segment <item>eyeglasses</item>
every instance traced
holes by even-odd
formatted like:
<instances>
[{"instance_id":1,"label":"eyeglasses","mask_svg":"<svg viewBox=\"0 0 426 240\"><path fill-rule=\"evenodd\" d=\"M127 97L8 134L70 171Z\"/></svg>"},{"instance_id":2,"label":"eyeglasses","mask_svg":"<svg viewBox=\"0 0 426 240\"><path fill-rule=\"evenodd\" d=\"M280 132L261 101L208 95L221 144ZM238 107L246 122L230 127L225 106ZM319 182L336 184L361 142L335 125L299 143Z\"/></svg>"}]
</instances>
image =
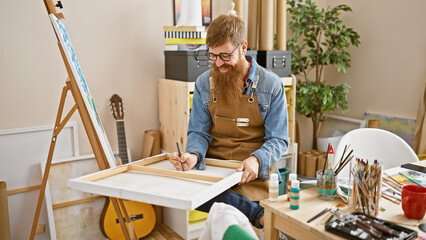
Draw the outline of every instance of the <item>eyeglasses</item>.
<instances>
[{"instance_id":1,"label":"eyeglasses","mask_svg":"<svg viewBox=\"0 0 426 240\"><path fill-rule=\"evenodd\" d=\"M212 61L216 61L218 56L222 61L226 62L230 61L231 57L236 50L237 50L242 43L241 43L230 53L220 53L216 55L217 54L210 53L208 50L206 53L207 58Z\"/></svg>"}]
</instances>

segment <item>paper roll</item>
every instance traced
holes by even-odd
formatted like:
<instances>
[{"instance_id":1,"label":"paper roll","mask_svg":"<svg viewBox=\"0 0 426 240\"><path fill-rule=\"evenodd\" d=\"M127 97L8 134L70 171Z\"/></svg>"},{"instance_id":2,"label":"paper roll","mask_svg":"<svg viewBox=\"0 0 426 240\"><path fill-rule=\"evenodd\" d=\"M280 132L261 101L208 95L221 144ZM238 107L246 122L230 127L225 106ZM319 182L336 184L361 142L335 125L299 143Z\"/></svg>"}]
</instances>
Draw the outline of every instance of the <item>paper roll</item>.
<instances>
[{"instance_id":1,"label":"paper roll","mask_svg":"<svg viewBox=\"0 0 426 240\"><path fill-rule=\"evenodd\" d=\"M156 155L161 153L160 145L161 141L160 136L160 131L158 130L146 130L144 133L144 140L143 145L142 158L146 158L151 156Z\"/></svg>"},{"instance_id":2,"label":"paper roll","mask_svg":"<svg viewBox=\"0 0 426 240\"><path fill-rule=\"evenodd\" d=\"M201 0L181 0L180 3L180 16L178 22L176 26L202 26L202 13Z\"/></svg>"},{"instance_id":3,"label":"paper roll","mask_svg":"<svg viewBox=\"0 0 426 240\"><path fill-rule=\"evenodd\" d=\"M6 186L6 182L0 182L0 239L5 240L9 240L10 238L10 226L9 220L8 199Z\"/></svg>"},{"instance_id":4,"label":"paper roll","mask_svg":"<svg viewBox=\"0 0 426 240\"><path fill-rule=\"evenodd\" d=\"M261 3L261 12L260 33L260 37L259 50L273 50L273 40L274 36L273 27L274 13L273 8L274 10L274 1L272 0L262 0Z\"/></svg>"},{"instance_id":5,"label":"paper roll","mask_svg":"<svg viewBox=\"0 0 426 240\"><path fill-rule=\"evenodd\" d=\"M258 48L257 44L258 40L259 21L257 21L258 9L257 11L258 5L258 0L249 0L248 7L248 27L247 34L248 48L250 49L257 50Z\"/></svg>"},{"instance_id":6,"label":"paper roll","mask_svg":"<svg viewBox=\"0 0 426 240\"><path fill-rule=\"evenodd\" d=\"M324 165L325 161L325 157L326 153L324 152L320 154L319 153L317 160L317 168L315 169L319 170L323 170Z\"/></svg>"},{"instance_id":7,"label":"paper roll","mask_svg":"<svg viewBox=\"0 0 426 240\"><path fill-rule=\"evenodd\" d=\"M317 162L317 155L315 155L311 154L313 155L308 155L306 156L305 165L305 176L310 177L314 177L316 176Z\"/></svg>"},{"instance_id":8,"label":"paper roll","mask_svg":"<svg viewBox=\"0 0 426 240\"><path fill-rule=\"evenodd\" d=\"M242 0L234 0L235 4L235 11L237 12L237 16L244 20L244 1Z\"/></svg>"},{"instance_id":9,"label":"paper roll","mask_svg":"<svg viewBox=\"0 0 426 240\"><path fill-rule=\"evenodd\" d=\"M277 43L276 50L286 50L286 26L287 28L286 21L286 0L277 0L277 9L276 14L277 28L276 30L277 32L276 45Z\"/></svg>"},{"instance_id":10,"label":"paper roll","mask_svg":"<svg viewBox=\"0 0 426 240\"><path fill-rule=\"evenodd\" d=\"M297 163L298 169L298 174L303 175L301 176L305 176L305 164L306 156L306 152L299 152L298 161L298 165Z\"/></svg>"}]
</instances>

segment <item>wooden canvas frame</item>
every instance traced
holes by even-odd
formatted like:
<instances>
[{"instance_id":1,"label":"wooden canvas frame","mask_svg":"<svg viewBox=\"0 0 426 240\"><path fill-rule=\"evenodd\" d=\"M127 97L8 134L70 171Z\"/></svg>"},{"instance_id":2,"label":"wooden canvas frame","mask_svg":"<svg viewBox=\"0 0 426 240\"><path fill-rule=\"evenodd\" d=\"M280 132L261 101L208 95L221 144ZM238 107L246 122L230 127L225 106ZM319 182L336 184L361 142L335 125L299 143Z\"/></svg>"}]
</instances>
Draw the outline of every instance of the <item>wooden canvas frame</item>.
<instances>
[{"instance_id":1,"label":"wooden canvas frame","mask_svg":"<svg viewBox=\"0 0 426 240\"><path fill-rule=\"evenodd\" d=\"M170 154L161 154L134 162L81 177L69 180L69 186L77 190L98 194L154 204L172 208L192 210L224 191L228 189L240 181L243 172L236 172L236 168L240 166L242 162L210 159L204 159L208 169L202 171L196 170L191 170L183 172L175 170L169 162ZM148 178L150 182L142 183L147 180ZM121 184L115 184L118 180ZM172 191L178 191L174 195ZM155 186L150 188L149 184ZM188 188L194 188L189 191ZM163 182L168 184L162 185Z\"/></svg>"}]
</instances>

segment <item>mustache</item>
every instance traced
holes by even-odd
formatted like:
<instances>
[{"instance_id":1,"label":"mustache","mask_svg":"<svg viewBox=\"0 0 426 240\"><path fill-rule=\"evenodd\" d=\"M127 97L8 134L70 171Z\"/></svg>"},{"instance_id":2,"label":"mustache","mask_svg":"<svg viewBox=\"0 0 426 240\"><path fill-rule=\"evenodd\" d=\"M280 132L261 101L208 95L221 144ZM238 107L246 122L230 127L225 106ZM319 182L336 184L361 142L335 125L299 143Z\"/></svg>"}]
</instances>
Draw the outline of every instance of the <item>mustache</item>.
<instances>
[{"instance_id":1,"label":"mustache","mask_svg":"<svg viewBox=\"0 0 426 240\"><path fill-rule=\"evenodd\" d=\"M228 64L224 64L219 67L215 64L213 66L215 70L224 69L230 69L234 67Z\"/></svg>"}]
</instances>

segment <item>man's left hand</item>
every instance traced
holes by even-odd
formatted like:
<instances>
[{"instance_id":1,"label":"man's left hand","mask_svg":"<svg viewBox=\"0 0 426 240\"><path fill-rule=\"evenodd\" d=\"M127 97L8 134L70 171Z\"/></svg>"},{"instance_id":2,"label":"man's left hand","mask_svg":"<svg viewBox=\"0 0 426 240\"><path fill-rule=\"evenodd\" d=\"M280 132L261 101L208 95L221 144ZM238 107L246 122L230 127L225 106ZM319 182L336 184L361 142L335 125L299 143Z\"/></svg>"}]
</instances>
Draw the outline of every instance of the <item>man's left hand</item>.
<instances>
[{"instance_id":1,"label":"man's left hand","mask_svg":"<svg viewBox=\"0 0 426 240\"><path fill-rule=\"evenodd\" d=\"M250 157L244 160L241 165L236 171L239 172L243 171L243 174L241 180L238 184L240 185L255 180L258 176L259 167L259 163L258 159L254 156L250 156Z\"/></svg>"}]
</instances>

